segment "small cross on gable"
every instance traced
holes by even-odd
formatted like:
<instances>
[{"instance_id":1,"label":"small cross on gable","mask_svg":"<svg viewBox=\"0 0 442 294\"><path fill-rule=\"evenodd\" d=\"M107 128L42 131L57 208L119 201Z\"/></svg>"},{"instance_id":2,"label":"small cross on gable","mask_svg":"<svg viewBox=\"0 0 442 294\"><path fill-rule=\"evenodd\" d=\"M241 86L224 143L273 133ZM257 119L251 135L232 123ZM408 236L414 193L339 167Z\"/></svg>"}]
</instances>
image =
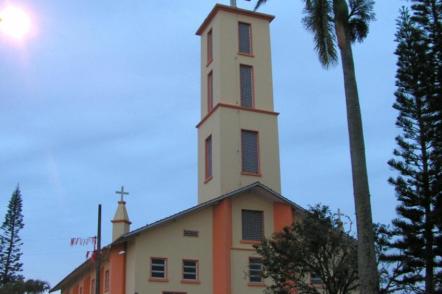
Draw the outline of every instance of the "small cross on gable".
<instances>
[{"instance_id":1,"label":"small cross on gable","mask_svg":"<svg viewBox=\"0 0 442 294\"><path fill-rule=\"evenodd\" d=\"M120 195L121 199L120 201L122 201L123 203L124 199L124 195L129 195L129 192L124 191L124 186L121 186L121 187L120 191L116 191L115 193Z\"/></svg>"}]
</instances>

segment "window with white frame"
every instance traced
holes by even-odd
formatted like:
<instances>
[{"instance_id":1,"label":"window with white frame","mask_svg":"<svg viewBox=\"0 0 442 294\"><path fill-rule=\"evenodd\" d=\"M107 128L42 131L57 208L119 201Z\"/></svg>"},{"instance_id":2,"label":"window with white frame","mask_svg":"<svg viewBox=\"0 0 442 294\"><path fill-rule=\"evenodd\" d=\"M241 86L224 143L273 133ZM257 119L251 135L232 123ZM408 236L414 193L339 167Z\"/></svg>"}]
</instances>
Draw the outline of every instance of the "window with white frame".
<instances>
[{"instance_id":1,"label":"window with white frame","mask_svg":"<svg viewBox=\"0 0 442 294\"><path fill-rule=\"evenodd\" d=\"M194 281L198 280L198 261L196 260L183 260L183 280L194 280Z\"/></svg>"},{"instance_id":2,"label":"window with white frame","mask_svg":"<svg viewBox=\"0 0 442 294\"><path fill-rule=\"evenodd\" d=\"M263 270L262 260L259 258L250 257L249 260L249 282L254 283L262 283L263 279L262 278L262 268Z\"/></svg>"},{"instance_id":3,"label":"window with white frame","mask_svg":"<svg viewBox=\"0 0 442 294\"><path fill-rule=\"evenodd\" d=\"M164 258L151 258L151 272L150 277L154 279L166 279L167 275L167 260Z\"/></svg>"}]
</instances>

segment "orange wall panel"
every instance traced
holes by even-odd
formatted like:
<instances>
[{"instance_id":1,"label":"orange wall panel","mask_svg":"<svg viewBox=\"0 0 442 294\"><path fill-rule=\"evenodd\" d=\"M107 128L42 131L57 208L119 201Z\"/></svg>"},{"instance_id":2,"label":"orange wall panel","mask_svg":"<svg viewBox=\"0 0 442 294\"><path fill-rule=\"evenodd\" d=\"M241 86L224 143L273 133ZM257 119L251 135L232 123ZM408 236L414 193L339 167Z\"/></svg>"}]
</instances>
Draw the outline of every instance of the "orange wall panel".
<instances>
[{"instance_id":1,"label":"orange wall panel","mask_svg":"<svg viewBox=\"0 0 442 294\"><path fill-rule=\"evenodd\" d=\"M120 246L111 249L110 258L110 292L113 294L125 294L125 273L126 255L124 246ZM123 255L118 253L124 251Z\"/></svg>"},{"instance_id":2,"label":"orange wall panel","mask_svg":"<svg viewBox=\"0 0 442 294\"><path fill-rule=\"evenodd\" d=\"M231 270L230 251L232 244L232 214L231 199L225 199L213 208L213 294L231 294Z\"/></svg>"},{"instance_id":3,"label":"orange wall panel","mask_svg":"<svg viewBox=\"0 0 442 294\"><path fill-rule=\"evenodd\" d=\"M273 205L274 228L274 231L277 232L282 231L283 227L289 226L293 223L294 219L292 208L289 204L277 202L274 202Z\"/></svg>"},{"instance_id":4,"label":"orange wall panel","mask_svg":"<svg viewBox=\"0 0 442 294\"><path fill-rule=\"evenodd\" d=\"M83 294L90 294L90 292L91 284L90 286L91 279L89 274L88 276L86 276L83 282Z\"/></svg>"}]
</instances>

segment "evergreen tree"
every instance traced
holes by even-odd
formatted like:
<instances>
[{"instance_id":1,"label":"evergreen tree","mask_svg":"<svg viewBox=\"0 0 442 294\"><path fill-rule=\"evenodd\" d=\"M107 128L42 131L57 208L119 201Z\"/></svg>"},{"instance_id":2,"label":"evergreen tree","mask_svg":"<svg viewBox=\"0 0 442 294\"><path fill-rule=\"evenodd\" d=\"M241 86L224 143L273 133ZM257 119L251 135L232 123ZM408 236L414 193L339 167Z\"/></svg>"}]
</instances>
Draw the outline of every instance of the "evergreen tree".
<instances>
[{"instance_id":1,"label":"evergreen tree","mask_svg":"<svg viewBox=\"0 0 442 294\"><path fill-rule=\"evenodd\" d=\"M20 260L22 254L20 248L23 243L22 242L19 235L20 230L24 227L22 211L22 197L18 185L15 191L14 191L10 200L4 222L0 228L0 241L2 245L0 256L0 285L4 285L8 283L24 279L20 274L22 270L22 264Z\"/></svg>"},{"instance_id":2,"label":"evergreen tree","mask_svg":"<svg viewBox=\"0 0 442 294\"><path fill-rule=\"evenodd\" d=\"M353 190L358 238L358 269L361 286L359 291L363 294L371 294L378 292L379 288L374 241L371 205L365 153L365 147L359 98L353 54L353 43L362 42L367 36L369 32L369 23L375 19L373 8L375 0L303 0L305 5L303 22L306 29L314 34L315 49L323 66L327 67L336 63L339 55L343 72L344 87L347 112L347 120L350 148L350 155L352 171ZM269 0L257 0L256 8Z\"/></svg>"},{"instance_id":3,"label":"evergreen tree","mask_svg":"<svg viewBox=\"0 0 442 294\"><path fill-rule=\"evenodd\" d=\"M397 90L395 94L396 100L393 106L399 113L396 124L403 132L396 139L398 147L394 151L394 158L387 163L400 174L396 177L388 180L394 186L399 204L397 208L398 217L393 221L395 233L397 237L390 245L398 251L387 258L392 262L398 262L402 264L398 281L403 284L416 287L416 292L429 293L435 293L435 289L440 288L441 262L441 248L437 246L441 237L437 211L440 198L440 191L435 184L440 173L436 163L437 153L435 132L437 121L437 115L434 109L435 87L435 72L436 72L433 49L428 40L429 34L418 21L425 22L422 18L423 6L441 1L435 0L413 0L416 4L412 5L413 17L409 14L408 10L404 8L398 21L398 31L396 35L397 46L396 53L398 57L396 80Z\"/></svg>"}]
</instances>

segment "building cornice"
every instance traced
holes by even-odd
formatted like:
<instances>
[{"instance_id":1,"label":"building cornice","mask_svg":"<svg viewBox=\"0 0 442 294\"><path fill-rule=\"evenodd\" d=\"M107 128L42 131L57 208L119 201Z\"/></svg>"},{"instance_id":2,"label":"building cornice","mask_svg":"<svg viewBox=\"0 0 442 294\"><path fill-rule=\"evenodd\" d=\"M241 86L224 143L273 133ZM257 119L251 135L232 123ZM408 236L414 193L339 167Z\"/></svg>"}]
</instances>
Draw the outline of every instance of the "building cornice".
<instances>
[{"instance_id":1,"label":"building cornice","mask_svg":"<svg viewBox=\"0 0 442 294\"><path fill-rule=\"evenodd\" d=\"M217 109L221 107L226 108L234 109L244 111L251 112L260 113L277 116L280 114L277 112L270 111L261 109L251 108L241 107L241 106L223 103L218 103L208 114L204 116L202 120L196 125L196 128L199 128L211 115L217 111Z\"/></svg>"},{"instance_id":2,"label":"building cornice","mask_svg":"<svg viewBox=\"0 0 442 294\"><path fill-rule=\"evenodd\" d=\"M216 4L215 6L203 22L196 32L196 35L202 35L202 34L215 16L218 12L222 11L229 12L235 14L258 18L266 20L270 22L275 18L273 15L266 14L248 10L230 6L220 4Z\"/></svg>"}]
</instances>

